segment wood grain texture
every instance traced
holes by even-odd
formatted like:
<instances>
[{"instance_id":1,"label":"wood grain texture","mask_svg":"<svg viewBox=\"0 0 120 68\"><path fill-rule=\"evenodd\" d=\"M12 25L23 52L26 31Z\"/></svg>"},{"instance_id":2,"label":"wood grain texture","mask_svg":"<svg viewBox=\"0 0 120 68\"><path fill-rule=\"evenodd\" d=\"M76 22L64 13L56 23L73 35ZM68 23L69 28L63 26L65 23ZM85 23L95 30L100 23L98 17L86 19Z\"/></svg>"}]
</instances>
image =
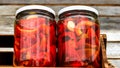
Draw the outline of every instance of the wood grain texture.
<instances>
[{"instance_id":1,"label":"wood grain texture","mask_svg":"<svg viewBox=\"0 0 120 68\"><path fill-rule=\"evenodd\" d=\"M120 17L99 17L99 22L102 30L119 30L120 29L119 25L120 27ZM15 16L10 16L6 15L4 16L0 16L0 26L2 26L13 27L15 19ZM57 18L57 17L56 16L56 18Z\"/></svg>"},{"instance_id":2,"label":"wood grain texture","mask_svg":"<svg viewBox=\"0 0 120 68\"><path fill-rule=\"evenodd\" d=\"M120 9L120 6L90 6L96 8L99 12L100 16L120 16L120 11L119 13ZM0 11L1 9L0 14L1 15L15 15L16 10L21 7L25 5L0 5ZM61 9L64 7L67 7L64 5L55 5L53 6L49 5L45 5L51 8L56 11L56 13Z\"/></svg>"},{"instance_id":3,"label":"wood grain texture","mask_svg":"<svg viewBox=\"0 0 120 68\"><path fill-rule=\"evenodd\" d=\"M105 30L103 29L108 30L119 30L120 28L120 17L99 17L99 21L101 26L101 29Z\"/></svg>"},{"instance_id":4,"label":"wood grain texture","mask_svg":"<svg viewBox=\"0 0 120 68\"><path fill-rule=\"evenodd\" d=\"M101 34L106 34L107 36L107 40L111 42L112 40L113 42L118 41L119 43L120 39L120 31L118 30L101 30Z\"/></svg>"},{"instance_id":5,"label":"wood grain texture","mask_svg":"<svg viewBox=\"0 0 120 68\"><path fill-rule=\"evenodd\" d=\"M107 51L106 51L108 59L109 58L119 58L120 60L120 42L118 43L107 43Z\"/></svg>"},{"instance_id":6,"label":"wood grain texture","mask_svg":"<svg viewBox=\"0 0 120 68\"><path fill-rule=\"evenodd\" d=\"M120 4L120 0L87 0L89 1L83 0L73 0L75 1L71 0L0 0L0 3L3 4Z\"/></svg>"}]
</instances>

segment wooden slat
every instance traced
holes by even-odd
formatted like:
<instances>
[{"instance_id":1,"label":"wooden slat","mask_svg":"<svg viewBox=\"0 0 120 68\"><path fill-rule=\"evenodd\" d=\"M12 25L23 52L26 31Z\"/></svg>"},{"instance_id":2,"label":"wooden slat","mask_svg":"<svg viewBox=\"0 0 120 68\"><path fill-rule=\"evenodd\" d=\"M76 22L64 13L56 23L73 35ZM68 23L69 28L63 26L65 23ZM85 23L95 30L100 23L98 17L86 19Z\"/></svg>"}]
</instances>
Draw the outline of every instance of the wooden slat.
<instances>
[{"instance_id":1,"label":"wooden slat","mask_svg":"<svg viewBox=\"0 0 120 68\"><path fill-rule=\"evenodd\" d=\"M107 43L107 57L110 58L119 58L120 60L120 42L118 43Z\"/></svg>"},{"instance_id":2,"label":"wooden slat","mask_svg":"<svg viewBox=\"0 0 120 68\"><path fill-rule=\"evenodd\" d=\"M106 52L107 54L107 58L112 59L120 59L120 43L107 43L107 48ZM13 52L13 48L0 48L0 52Z\"/></svg>"},{"instance_id":3,"label":"wooden slat","mask_svg":"<svg viewBox=\"0 0 120 68\"><path fill-rule=\"evenodd\" d=\"M110 29L112 30L106 30L108 29L104 30L101 30L101 34L106 34L107 36L107 40L110 41L114 41L112 42L119 41L120 41L120 31L118 30L112 29L114 30Z\"/></svg>"},{"instance_id":4,"label":"wooden slat","mask_svg":"<svg viewBox=\"0 0 120 68\"><path fill-rule=\"evenodd\" d=\"M100 46L101 50L99 51L101 51L102 63L102 68L104 68L108 67L107 56L106 55L105 42L107 41L103 40L107 37L103 38L105 37L102 35L100 35Z\"/></svg>"},{"instance_id":5,"label":"wooden slat","mask_svg":"<svg viewBox=\"0 0 120 68\"><path fill-rule=\"evenodd\" d=\"M113 59L108 59L109 62L115 66L115 68L120 68L120 59L115 60Z\"/></svg>"},{"instance_id":6,"label":"wooden slat","mask_svg":"<svg viewBox=\"0 0 120 68\"><path fill-rule=\"evenodd\" d=\"M108 30L119 30L120 29L119 25L120 27L120 17L100 17L99 20L101 27L101 29L105 30L103 29Z\"/></svg>"},{"instance_id":7,"label":"wooden slat","mask_svg":"<svg viewBox=\"0 0 120 68\"><path fill-rule=\"evenodd\" d=\"M120 29L119 25L120 27L120 17L99 17L99 22L101 26L101 29L104 30L119 30ZM9 27L13 27L15 19L15 16L0 16L0 26L4 26L2 27L6 26ZM57 18L57 17L56 16L56 18Z\"/></svg>"},{"instance_id":8,"label":"wooden slat","mask_svg":"<svg viewBox=\"0 0 120 68\"><path fill-rule=\"evenodd\" d=\"M91 6L95 8L99 11L101 17L102 16L120 16L120 11L119 13L120 9L120 6ZM24 5L0 5L0 8L1 12L0 10L0 15L15 15L15 11L19 8L23 6ZM55 5L53 6L49 5L45 5L48 6L55 10L57 14L57 12L62 8L67 6L64 5ZM9 10L9 11L8 12L8 10Z\"/></svg>"},{"instance_id":9,"label":"wooden slat","mask_svg":"<svg viewBox=\"0 0 120 68\"><path fill-rule=\"evenodd\" d=\"M82 0L73 0L75 1L71 0L0 0L0 3L3 4L120 4L120 0L88 0L90 1Z\"/></svg>"},{"instance_id":10,"label":"wooden slat","mask_svg":"<svg viewBox=\"0 0 120 68\"><path fill-rule=\"evenodd\" d=\"M108 62L106 52L106 48L107 38L106 34L101 34L100 37L100 42L101 48L100 52L101 50L102 60L102 68L115 68L112 64Z\"/></svg>"},{"instance_id":11,"label":"wooden slat","mask_svg":"<svg viewBox=\"0 0 120 68\"><path fill-rule=\"evenodd\" d=\"M119 32L120 26L119 28L120 24L120 17L100 17L99 19L101 26L101 33L103 34L107 34L107 37L108 41L120 41L120 30ZM15 21L14 16L0 16L0 35L13 35L14 33L14 19Z\"/></svg>"},{"instance_id":12,"label":"wooden slat","mask_svg":"<svg viewBox=\"0 0 120 68\"><path fill-rule=\"evenodd\" d=\"M120 19L119 15L120 17L120 13L119 10L120 12L120 7L118 6L92 6L95 7L99 10L101 15L106 16L110 16L108 17L100 17L101 29L102 29L101 33L103 33L107 34L108 38L108 41L120 41L120 34L118 30L120 29ZM0 13L1 17L0 15L0 34L6 34L10 35L11 33L13 36L13 32L14 30L13 29L14 25L13 27L14 21L14 16L13 16L15 13L16 9L20 8L21 7L23 6L21 5L0 5L0 11L1 9ZM52 6L46 5L48 6L54 9L55 9L56 12L60 9L64 7L65 7L65 5L61 5L57 6L59 5L55 6L56 5ZM119 16L117 17L109 17L111 16ZM5 8L7 9L4 9Z\"/></svg>"},{"instance_id":13,"label":"wooden slat","mask_svg":"<svg viewBox=\"0 0 120 68\"><path fill-rule=\"evenodd\" d=\"M13 52L13 48L0 48L0 52Z\"/></svg>"}]
</instances>

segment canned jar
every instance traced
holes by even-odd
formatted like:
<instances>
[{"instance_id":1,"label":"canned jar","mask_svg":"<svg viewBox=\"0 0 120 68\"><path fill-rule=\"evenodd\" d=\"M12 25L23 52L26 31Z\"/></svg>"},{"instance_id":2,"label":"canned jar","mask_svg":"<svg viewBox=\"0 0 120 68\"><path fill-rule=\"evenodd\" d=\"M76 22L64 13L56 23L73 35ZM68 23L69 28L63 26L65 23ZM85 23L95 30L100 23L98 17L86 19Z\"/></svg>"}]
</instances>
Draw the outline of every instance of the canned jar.
<instances>
[{"instance_id":1,"label":"canned jar","mask_svg":"<svg viewBox=\"0 0 120 68\"><path fill-rule=\"evenodd\" d=\"M25 6L21 8L16 11L16 17L14 29L14 56L13 65L16 66L21 66L40 67L38 66L42 67L46 66L47 67L51 66L55 66L56 64L56 33L55 29L56 23L54 19L55 17L55 12L50 8L45 6L35 5L28 5L30 6Z\"/></svg>"},{"instance_id":2,"label":"canned jar","mask_svg":"<svg viewBox=\"0 0 120 68\"><path fill-rule=\"evenodd\" d=\"M59 20L59 22L57 24L58 42L58 54L59 62L59 66L65 66L78 67L95 68L101 68L100 50L100 39L99 41L100 35L100 27L98 21L98 11L95 9L91 7L87 6L70 6L62 9L58 12Z\"/></svg>"}]
</instances>

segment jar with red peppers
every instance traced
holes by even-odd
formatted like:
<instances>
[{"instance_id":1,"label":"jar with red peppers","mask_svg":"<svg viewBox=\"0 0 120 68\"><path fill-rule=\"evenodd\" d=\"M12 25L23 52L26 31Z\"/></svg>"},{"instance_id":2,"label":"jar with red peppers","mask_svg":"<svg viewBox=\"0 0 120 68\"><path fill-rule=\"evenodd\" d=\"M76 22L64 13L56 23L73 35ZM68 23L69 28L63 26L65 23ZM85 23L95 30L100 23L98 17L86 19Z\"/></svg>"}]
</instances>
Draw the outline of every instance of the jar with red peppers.
<instances>
[{"instance_id":1,"label":"jar with red peppers","mask_svg":"<svg viewBox=\"0 0 120 68\"><path fill-rule=\"evenodd\" d=\"M57 24L58 41L58 54L59 62L59 66L76 67L94 68L101 68L100 45L100 28L98 20L98 11L95 9L91 7L87 6L81 6L77 5L79 6L72 6L66 7L62 9L58 12L59 20Z\"/></svg>"},{"instance_id":2,"label":"jar with red peppers","mask_svg":"<svg viewBox=\"0 0 120 68\"><path fill-rule=\"evenodd\" d=\"M18 66L33 67L47 67L56 66L56 33L55 29L56 23L54 19L55 19L55 12L50 8L45 6L35 5L28 5L30 6L25 6L21 8L16 11L16 17L14 29L14 53L13 64L14 66Z\"/></svg>"}]
</instances>

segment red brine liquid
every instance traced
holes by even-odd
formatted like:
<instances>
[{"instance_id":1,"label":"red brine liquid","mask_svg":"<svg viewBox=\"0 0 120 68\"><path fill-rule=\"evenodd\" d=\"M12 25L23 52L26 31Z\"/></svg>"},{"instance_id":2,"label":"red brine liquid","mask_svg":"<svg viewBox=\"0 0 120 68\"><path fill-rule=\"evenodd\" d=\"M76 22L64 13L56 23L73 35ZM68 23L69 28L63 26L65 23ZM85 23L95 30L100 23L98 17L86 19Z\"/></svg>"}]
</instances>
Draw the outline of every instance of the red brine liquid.
<instances>
[{"instance_id":1,"label":"red brine liquid","mask_svg":"<svg viewBox=\"0 0 120 68\"><path fill-rule=\"evenodd\" d=\"M98 23L86 17L74 16L70 17L68 17L64 19L59 21L57 25L58 37L58 52L59 62L59 66L73 67L77 67L94 68L101 68L100 47L99 39L100 35L100 28Z\"/></svg>"},{"instance_id":2,"label":"red brine liquid","mask_svg":"<svg viewBox=\"0 0 120 68\"><path fill-rule=\"evenodd\" d=\"M55 62L56 54L56 35L55 26L56 24L54 20L51 20L47 18L43 17L34 17L36 18L21 19L18 21L16 21L15 28L15 33L14 38L15 36L14 49L15 53L14 54L14 66L25 66L34 67L32 66L36 67L40 67L47 66L45 67L52 66L56 66L56 60Z\"/></svg>"}]
</instances>

